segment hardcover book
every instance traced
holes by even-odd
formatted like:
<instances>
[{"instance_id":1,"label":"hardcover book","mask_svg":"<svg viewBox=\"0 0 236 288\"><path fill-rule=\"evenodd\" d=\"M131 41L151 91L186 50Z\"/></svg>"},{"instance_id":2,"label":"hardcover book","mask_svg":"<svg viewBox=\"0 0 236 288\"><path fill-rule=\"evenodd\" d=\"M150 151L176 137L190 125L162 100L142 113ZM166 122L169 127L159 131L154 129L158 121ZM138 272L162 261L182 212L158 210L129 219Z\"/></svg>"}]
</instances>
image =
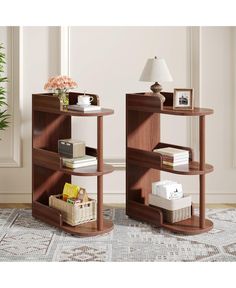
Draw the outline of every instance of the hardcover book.
<instances>
[{"instance_id":1,"label":"hardcover book","mask_svg":"<svg viewBox=\"0 0 236 288\"><path fill-rule=\"evenodd\" d=\"M101 106L93 105L81 106L77 104L73 105L69 105L68 108L70 110L74 110L84 112L95 111L99 111L101 110Z\"/></svg>"},{"instance_id":2,"label":"hardcover book","mask_svg":"<svg viewBox=\"0 0 236 288\"><path fill-rule=\"evenodd\" d=\"M164 148L154 149L153 152L157 152L161 154L166 156L173 157L174 160L178 158L190 157L189 156L189 151L187 150L179 149L171 147L166 147Z\"/></svg>"}]
</instances>

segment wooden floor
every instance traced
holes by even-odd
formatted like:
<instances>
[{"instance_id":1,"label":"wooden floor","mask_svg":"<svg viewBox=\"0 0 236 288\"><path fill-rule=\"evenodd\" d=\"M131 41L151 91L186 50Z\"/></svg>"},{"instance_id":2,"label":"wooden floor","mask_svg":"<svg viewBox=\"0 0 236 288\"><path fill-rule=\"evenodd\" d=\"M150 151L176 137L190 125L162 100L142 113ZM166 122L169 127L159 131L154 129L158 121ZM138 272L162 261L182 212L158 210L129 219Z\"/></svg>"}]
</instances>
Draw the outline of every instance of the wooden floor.
<instances>
[{"instance_id":1,"label":"wooden floor","mask_svg":"<svg viewBox=\"0 0 236 288\"><path fill-rule=\"evenodd\" d=\"M31 208L31 204L25 203L0 203L0 208ZM206 204L206 208L236 208L236 202L235 204L231 203L227 204L228 203L224 204ZM103 206L108 207L121 208L125 208L125 204L106 204ZM197 203L194 207L198 207Z\"/></svg>"}]
</instances>

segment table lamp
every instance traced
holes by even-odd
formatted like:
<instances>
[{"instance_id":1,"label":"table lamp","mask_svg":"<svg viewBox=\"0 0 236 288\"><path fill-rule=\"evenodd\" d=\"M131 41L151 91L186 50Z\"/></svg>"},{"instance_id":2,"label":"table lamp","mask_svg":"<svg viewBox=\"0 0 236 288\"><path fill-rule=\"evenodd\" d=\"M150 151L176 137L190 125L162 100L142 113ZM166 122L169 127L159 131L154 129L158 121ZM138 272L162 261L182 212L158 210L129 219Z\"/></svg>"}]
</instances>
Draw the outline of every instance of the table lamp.
<instances>
[{"instance_id":1,"label":"table lamp","mask_svg":"<svg viewBox=\"0 0 236 288\"><path fill-rule=\"evenodd\" d=\"M170 73L166 63L164 59L158 59L155 55L155 58L152 58L148 59L141 75L140 80L140 81L151 82L156 82L149 88L151 89L153 93L148 94L150 95L159 97L162 102L165 102L165 97L159 92L162 90L162 86L157 82L169 82L173 81L172 77Z\"/></svg>"}]
</instances>

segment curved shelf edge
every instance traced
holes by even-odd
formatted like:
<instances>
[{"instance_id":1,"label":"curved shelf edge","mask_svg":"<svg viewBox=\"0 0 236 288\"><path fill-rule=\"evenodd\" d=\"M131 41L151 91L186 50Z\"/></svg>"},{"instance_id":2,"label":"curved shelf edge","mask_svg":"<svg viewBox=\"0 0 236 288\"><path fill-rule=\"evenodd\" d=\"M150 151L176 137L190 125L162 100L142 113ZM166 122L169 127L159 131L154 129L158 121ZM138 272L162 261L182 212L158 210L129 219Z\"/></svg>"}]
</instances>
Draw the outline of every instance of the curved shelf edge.
<instances>
[{"instance_id":1,"label":"curved shelf edge","mask_svg":"<svg viewBox=\"0 0 236 288\"><path fill-rule=\"evenodd\" d=\"M103 219L103 229L98 231L97 226L97 222L96 220L91 222L84 223L76 226L71 226L66 223L64 223L62 219L62 215L60 211L54 208L48 206L37 201L33 201L32 206L32 216L50 225L57 227L62 230L68 233L75 235L87 237L90 236L94 236L99 235L110 232L113 228L113 223L111 220Z\"/></svg>"},{"instance_id":2,"label":"curved shelf edge","mask_svg":"<svg viewBox=\"0 0 236 288\"><path fill-rule=\"evenodd\" d=\"M200 166L199 162L194 161L190 161L189 164L176 166L174 167L162 164L162 158L160 154L155 152L152 152L134 148L128 148L128 153L127 160L129 163L144 167L156 169L158 170L176 174L187 175L201 175L209 173L213 171L213 166L209 164L205 164L205 168L204 170L200 170Z\"/></svg>"},{"instance_id":3,"label":"curved shelf edge","mask_svg":"<svg viewBox=\"0 0 236 288\"><path fill-rule=\"evenodd\" d=\"M112 165L104 163L104 167L103 171L97 171L97 165L88 166L74 169L67 168L62 166L61 165L60 157L58 153L44 149L34 148L33 151L33 164L53 170L57 170L63 173L71 175L80 176L100 176L106 174L108 174L114 171L114 167Z\"/></svg>"},{"instance_id":4,"label":"curved shelf edge","mask_svg":"<svg viewBox=\"0 0 236 288\"><path fill-rule=\"evenodd\" d=\"M211 220L207 219L205 219L205 226L204 228L200 228L199 225L199 217L194 215L190 218L179 222L173 223L174 224L164 222L161 226L176 233L181 233L189 235L194 235L204 233L210 231L213 227L213 223Z\"/></svg>"},{"instance_id":5,"label":"curved shelf edge","mask_svg":"<svg viewBox=\"0 0 236 288\"><path fill-rule=\"evenodd\" d=\"M209 164L205 164L205 170L200 170L199 167L200 166L198 162L193 161L186 165L181 165L173 167L166 165L162 165L161 171L169 172L171 173L185 175L202 175L210 173L214 170L213 166Z\"/></svg>"},{"instance_id":6,"label":"curved shelf edge","mask_svg":"<svg viewBox=\"0 0 236 288\"><path fill-rule=\"evenodd\" d=\"M84 112L78 112L74 110L60 110L55 108L45 107L37 107L33 109L35 110L34 111L49 113L59 114L67 116L87 117L96 116L105 116L114 114L114 110L106 108L102 108L102 109L98 111Z\"/></svg>"},{"instance_id":7,"label":"curved shelf edge","mask_svg":"<svg viewBox=\"0 0 236 288\"><path fill-rule=\"evenodd\" d=\"M100 176L106 174L112 173L114 170L113 166L109 164L104 164L104 168L103 171L97 171L97 165L90 166L73 169L68 168L64 167L62 167L58 170L66 174L68 174L78 176Z\"/></svg>"},{"instance_id":8,"label":"curved shelf edge","mask_svg":"<svg viewBox=\"0 0 236 288\"><path fill-rule=\"evenodd\" d=\"M86 237L90 236L94 236L104 234L109 232L114 229L113 228L114 226L112 221L110 220L103 219L103 228L102 230L98 230L97 227L97 222L95 221L89 222L75 226L71 226L65 223L63 223L60 227L62 230L68 233L75 235Z\"/></svg>"}]
</instances>

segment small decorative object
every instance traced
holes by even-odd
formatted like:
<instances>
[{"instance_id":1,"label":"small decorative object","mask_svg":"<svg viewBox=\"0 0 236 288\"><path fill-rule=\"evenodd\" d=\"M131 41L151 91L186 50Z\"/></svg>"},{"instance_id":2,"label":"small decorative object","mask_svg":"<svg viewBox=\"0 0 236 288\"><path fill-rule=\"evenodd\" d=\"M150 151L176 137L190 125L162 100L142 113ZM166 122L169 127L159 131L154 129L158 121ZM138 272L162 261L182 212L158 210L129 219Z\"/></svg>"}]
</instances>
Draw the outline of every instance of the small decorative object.
<instances>
[{"instance_id":1,"label":"small decorative object","mask_svg":"<svg viewBox=\"0 0 236 288\"><path fill-rule=\"evenodd\" d=\"M194 104L194 96L193 89L186 89L182 88L184 89L174 89L173 105L173 109L186 110L193 110Z\"/></svg>"},{"instance_id":2,"label":"small decorative object","mask_svg":"<svg viewBox=\"0 0 236 288\"><path fill-rule=\"evenodd\" d=\"M85 155L85 142L80 140L72 139L61 139L59 140L58 141L58 152L60 155L61 156L71 158L84 157Z\"/></svg>"},{"instance_id":3,"label":"small decorative object","mask_svg":"<svg viewBox=\"0 0 236 288\"><path fill-rule=\"evenodd\" d=\"M155 55L155 58L152 58L148 59L141 75L140 80L140 81L151 82L156 82L149 88L151 89L153 93L148 94L150 95L159 97L162 103L165 101L165 97L160 93L162 89L162 86L157 82L169 82L173 81L172 77L170 73L166 63L164 59L158 59Z\"/></svg>"},{"instance_id":4,"label":"small decorative object","mask_svg":"<svg viewBox=\"0 0 236 288\"><path fill-rule=\"evenodd\" d=\"M63 190L63 200L66 201L67 201L68 198L76 198L78 194L80 187L69 183L65 183Z\"/></svg>"},{"instance_id":5,"label":"small decorative object","mask_svg":"<svg viewBox=\"0 0 236 288\"><path fill-rule=\"evenodd\" d=\"M58 96L61 105L61 109L67 109L67 108L69 104L69 90L75 88L79 85L69 77L67 76L57 76L49 79L47 83L45 84L44 89L47 90L52 90L55 96Z\"/></svg>"},{"instance_id":6,"label":"small decorative object","mask_svg":"<svg viewBox=\"0 0 236 288\"><path fill-rule=\"evenodd\" d=\"M91 105L91 103L93 100L93 96L87 95L86 96L86 91L84 91L84 95L79 95L77 99L77 105L82 106L87 106Z\"/></svg>"}]
</instances>

